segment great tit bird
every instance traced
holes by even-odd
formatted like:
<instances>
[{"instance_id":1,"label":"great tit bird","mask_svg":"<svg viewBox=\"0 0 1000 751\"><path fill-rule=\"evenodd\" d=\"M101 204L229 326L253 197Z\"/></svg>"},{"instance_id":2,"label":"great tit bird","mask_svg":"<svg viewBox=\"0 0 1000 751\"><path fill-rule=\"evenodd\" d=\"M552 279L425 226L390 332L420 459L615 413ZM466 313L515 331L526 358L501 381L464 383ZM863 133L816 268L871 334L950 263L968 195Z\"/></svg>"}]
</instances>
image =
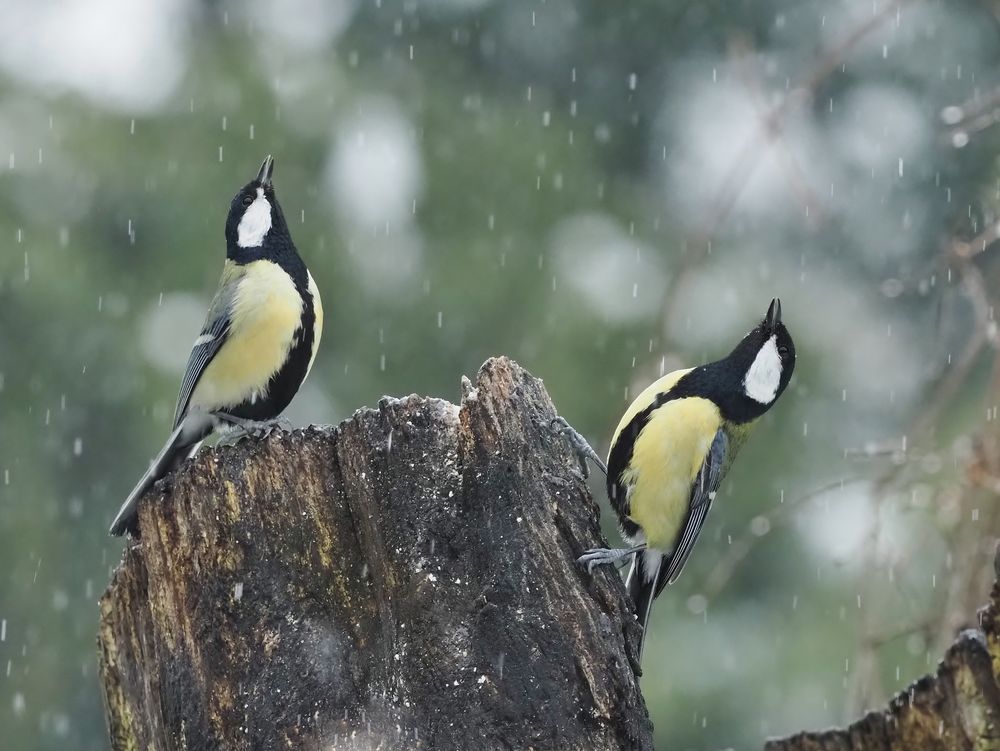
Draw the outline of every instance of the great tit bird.
<instances>
[{"instance_id":1,"label":"great tit bird","mask_svg":"<svg viewBox=\"0 0 1000 751\"><path fill-rule=\"evenodd\" d=\"M111 535L138 534L137 502L152 485L196 451L202 440L215 430L236 428L247 432L272 424L293 398L306 377L315 358L323 327L323 311L317 286L296 249L275 193L272 179L274 160L268 155L255 178L233 197L225 227L227 253L220 283L199 336L194 341L177 400L172 431L167 442L123 504L110 529Z\"/></svg>"},{"instance_id":2,"label":"great tit bird","mask_svg":"<svg viewBox=\"0 0 1000 751\"><path fill-rule=\"evenodd\" d=\"M591 549L578 559L591 570L597 565L633 558L626 583L645 637L654 598L680 574L692 550L722 480L757 420L771 407L784 391L794 371L795 353L793 342L781 319L781 301L773 299L763 320L724 358L708 364L669 373L646 388L626 410L613 435L606 468L607 491L628 549ZM577 449L592 459L597 456L583 438L558 417Z\"/></svg>"}]
</instances>

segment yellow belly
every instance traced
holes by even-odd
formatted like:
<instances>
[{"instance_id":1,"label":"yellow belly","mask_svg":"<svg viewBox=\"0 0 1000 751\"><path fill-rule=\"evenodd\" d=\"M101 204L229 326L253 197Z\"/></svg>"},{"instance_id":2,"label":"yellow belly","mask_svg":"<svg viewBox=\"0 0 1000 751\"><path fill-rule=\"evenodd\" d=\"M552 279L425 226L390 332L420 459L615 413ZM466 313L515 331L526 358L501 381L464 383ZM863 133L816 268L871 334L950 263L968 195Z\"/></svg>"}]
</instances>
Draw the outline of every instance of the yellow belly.
<instances>
[{"instance_id":1,"label":"yellow belly","mask_svg":"<svg viewBox=\"0 0 1000 751\"><path fill-rule=\"evenodd\" d=\"M722 422L718 409L709 399L685 398L668 402L654 411L651 418L635 442L631 460L622 477L629 492L630 517L643 529L648 546L666 551L673 548L688 512L692 485Z\"/></svg>"},{"instance_id":2,"label":"yellow belly","mask_svg":"<svg viewBox=\"0 0 1000 751\"><path fill-rule=\"evenodd\" d=\"M190 407L211 411L222 407L238 405L246 399L261 398L265 395L268 382L284 363L301 322L302 300L291 279L274 263L262 260L248 264L234 297L230 333L225 343L205 369L192 394Z\"/></svg>"}]
</instances>

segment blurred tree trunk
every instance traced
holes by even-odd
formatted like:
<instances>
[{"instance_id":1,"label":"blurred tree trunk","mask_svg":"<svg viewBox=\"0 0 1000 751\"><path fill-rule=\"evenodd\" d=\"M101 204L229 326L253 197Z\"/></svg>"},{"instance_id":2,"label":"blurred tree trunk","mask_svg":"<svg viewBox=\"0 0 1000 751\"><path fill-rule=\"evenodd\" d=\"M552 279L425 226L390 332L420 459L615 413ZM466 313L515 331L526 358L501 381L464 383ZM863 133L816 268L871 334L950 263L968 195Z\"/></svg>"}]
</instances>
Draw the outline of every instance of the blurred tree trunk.
<instances>
[{"instance_id":1,"label":"blurred tree trunk","mask_svg":"<svg viewBox=\"0 0 1000 751\"><path fill-rule=\"evenodd\" d=\"M652 749L651 726L638 688L635 664L637 627L620 581L612 570L590 577L573 563L576 555L601 540L596 509L566 443L548 433L547 423L556 413L540 382L505 358L486 362L473 389L467 381L461 407L430 398L383 399L378 410L361 410L336 429L312 428L204 451L140 506L141 541L127 549L100 604L100 668L114 749L300 748L307 749Z\"/></svg>"}]
</instances>

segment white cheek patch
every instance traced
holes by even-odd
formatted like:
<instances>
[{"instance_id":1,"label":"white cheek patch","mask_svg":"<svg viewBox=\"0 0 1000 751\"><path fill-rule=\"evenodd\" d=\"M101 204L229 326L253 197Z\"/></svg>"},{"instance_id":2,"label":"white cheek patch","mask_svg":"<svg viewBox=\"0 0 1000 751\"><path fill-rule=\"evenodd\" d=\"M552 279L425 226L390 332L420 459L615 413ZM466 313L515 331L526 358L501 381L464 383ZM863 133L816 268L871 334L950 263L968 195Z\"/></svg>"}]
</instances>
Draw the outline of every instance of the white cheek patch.
<instances>
[{"instance_id":1,"label":"white cheek patch","mask_svg":"<svg viewBox=\"0 0 1000 751\"><path fill-rule=\"evenodd\" d=\"M261 246L264 238L271 228L272 223L270 202L264 197L263 188L257 188L257 197L244 213L238 227L238 246L245 248Z\"/></svg>"},{"instance_id":2,"label":"white cheek patch","mask_svg":"<svg viewBox=\"0 0 1000 751\"><path fill-rule=\"evenodd\" d=\"M775 398L780 382L782 371L781 359L777 349L776 336L772 335L757 354L744 379L744 388L747 396L762 404L770 404Z\"/></svg>"}]
</instances>

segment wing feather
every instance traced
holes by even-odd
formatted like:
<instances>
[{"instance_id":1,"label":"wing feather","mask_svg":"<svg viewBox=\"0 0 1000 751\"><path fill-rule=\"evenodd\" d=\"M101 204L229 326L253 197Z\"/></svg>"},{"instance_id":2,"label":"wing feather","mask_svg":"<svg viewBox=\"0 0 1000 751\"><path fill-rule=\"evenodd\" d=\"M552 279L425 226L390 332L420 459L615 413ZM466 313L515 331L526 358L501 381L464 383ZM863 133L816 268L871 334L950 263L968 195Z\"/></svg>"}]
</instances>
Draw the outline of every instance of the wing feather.
<instances>
[{"instance_id":1,"label":"wing feather","mask_svg":"<svg viewBox=\"0 0 1000 751\"><path fill-rule=\"evenodd\" d=\"M192 393L206 368L221 348L229 336L231 323L232 303L242 275L227 263L219 288L211 304L202 329L192 348L185 370L175 409L174 428L179 425L187 413Z\"/></svg>"},{"instance_id":2,"label":"wing feather","mask_svg":"<svg viewBox=\"0 0 1000 751\"><path fill-rule=\"evenodd\" d=\"M669 555L666 566L657 585L657 595L666 584L677 579L691 552L704 523L719 487L724 471L729 444L728 438L723 430L719 428L692 487L689 511L677 543Z\"/></svg>"}]
</instances>

